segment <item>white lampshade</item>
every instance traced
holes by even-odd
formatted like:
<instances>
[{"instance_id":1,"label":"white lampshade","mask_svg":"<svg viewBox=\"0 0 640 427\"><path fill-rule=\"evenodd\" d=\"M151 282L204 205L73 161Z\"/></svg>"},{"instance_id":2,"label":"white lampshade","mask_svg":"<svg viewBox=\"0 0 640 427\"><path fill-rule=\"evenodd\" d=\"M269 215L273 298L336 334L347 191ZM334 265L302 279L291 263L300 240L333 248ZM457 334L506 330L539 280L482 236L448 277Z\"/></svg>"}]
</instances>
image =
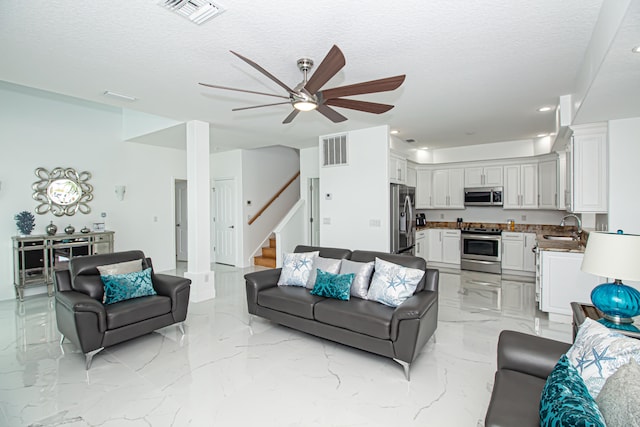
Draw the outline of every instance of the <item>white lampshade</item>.
<instances>
[{"instance_id":1,"label":"white lampshade","mask_svg":"<svg viewBox=\"0 0 640 427\"><path fill-rule=\"evenodd\" d=\"M590 232L588 238L581 269L582 271L599 276L615 279L636 281L640 280L640 235L610 233L600 232Z\"/></svg>"}]
</instances>

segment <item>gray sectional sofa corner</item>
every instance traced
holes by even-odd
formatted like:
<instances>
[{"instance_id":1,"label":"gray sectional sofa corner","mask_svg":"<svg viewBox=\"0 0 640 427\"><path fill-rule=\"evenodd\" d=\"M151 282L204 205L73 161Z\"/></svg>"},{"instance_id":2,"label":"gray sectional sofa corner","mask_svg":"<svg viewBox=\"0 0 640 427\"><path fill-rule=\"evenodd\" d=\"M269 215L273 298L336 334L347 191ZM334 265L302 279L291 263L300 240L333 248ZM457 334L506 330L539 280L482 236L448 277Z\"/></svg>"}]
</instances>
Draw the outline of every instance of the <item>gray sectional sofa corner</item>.
<instances>
[{"instance_id":1,"label":"gray sectional sofa corner","mask_svg":"<svg viewBox=\"0 0 640 427\"><path fill-rule=\"evenodd\" d=\"M245 274L247 304L250 315L259 316L285 326L336 342L390 358L402 365L408 381L410 366L423 347L433 335L437 327L439 270L426 268L426 260L416 257L378 252L307 246L296 246L295 253L319 251L319 257L365 262L375 261L376 257L399 265L426 271L413 295L396 308L390 307L377 302L353 297L345 301L311 295L310 290L304 287L278 286L281 269L273 269Z\"/></svg>"}]
</instances>

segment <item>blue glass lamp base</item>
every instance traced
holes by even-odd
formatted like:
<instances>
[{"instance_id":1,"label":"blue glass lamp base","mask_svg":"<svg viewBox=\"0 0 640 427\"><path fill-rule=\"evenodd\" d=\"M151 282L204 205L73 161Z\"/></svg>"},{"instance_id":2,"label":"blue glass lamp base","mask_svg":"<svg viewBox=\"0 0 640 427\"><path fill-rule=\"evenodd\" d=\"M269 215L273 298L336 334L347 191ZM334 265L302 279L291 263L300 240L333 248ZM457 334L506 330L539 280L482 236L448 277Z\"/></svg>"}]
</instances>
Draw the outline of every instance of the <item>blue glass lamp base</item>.
<instances>
[{"instance_id":1,"label":"blue glass lamp base","mask_svg":"<svg viewBox=\"0 0 640 427\"><path fill-rule=\"evenodd\" d=\"M592 290L591 295L591 299L594 305L604 314L604 318L616 324L628 324L633 323L633 317L640 315L640 292L636 289L623 284L618 279L613 283L606 283L599 285Z\"/></svg>"}]
</instances>

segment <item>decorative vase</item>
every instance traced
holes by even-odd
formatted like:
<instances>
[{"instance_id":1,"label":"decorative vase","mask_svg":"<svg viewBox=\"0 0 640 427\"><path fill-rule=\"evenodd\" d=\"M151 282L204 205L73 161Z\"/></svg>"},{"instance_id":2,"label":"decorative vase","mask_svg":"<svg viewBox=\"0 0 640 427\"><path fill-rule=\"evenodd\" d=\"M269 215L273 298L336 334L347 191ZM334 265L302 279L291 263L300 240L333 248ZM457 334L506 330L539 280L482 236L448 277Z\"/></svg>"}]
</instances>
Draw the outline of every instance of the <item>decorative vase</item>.
<instances>
[{"instance_id":1,"label":"decorative vase","mask_svg":"<svg viewBox=\"0 0 640 427\"><path fill-rule=\"evenodd\" d=\"M66 234L70 234L70 235L74 233L75 232L75 228L71 225L68 225L64 230Z\"/></svg>"},{"instance_id":2,"label":"decorative vase","mask_svg":"<svg viewBox=\"0 0 640 427\"><path fill-rule=\"evenodd\" d=\"M57 232L57 226L51 221L49 225L47 225L46 230L47 235L52 236L56 234Z\"/></svg>"},{"instance_id":3,"label":"decorative vase","mask_svg":"<svg viewBox=\"0 0 640 427\"><path fill-rule=\"evenodd\" d=\"M85 228L84 226L81 230L80 229L81 233L85 234L90 232L90 229L89 228L85 226Z\"/></svg>"},{"instance_id":4,"label":"decorative vase","mask_svg":"<svg viewBox=\"0 0 640 427\"><path fill-rule=\"evenodd\" d=\"M16 224L18 229L22 235L30 235L35 226L35 218L33 214L27 211L22 211L14 216L14 220L16 220Z\"/></svg>"}]
</instances>

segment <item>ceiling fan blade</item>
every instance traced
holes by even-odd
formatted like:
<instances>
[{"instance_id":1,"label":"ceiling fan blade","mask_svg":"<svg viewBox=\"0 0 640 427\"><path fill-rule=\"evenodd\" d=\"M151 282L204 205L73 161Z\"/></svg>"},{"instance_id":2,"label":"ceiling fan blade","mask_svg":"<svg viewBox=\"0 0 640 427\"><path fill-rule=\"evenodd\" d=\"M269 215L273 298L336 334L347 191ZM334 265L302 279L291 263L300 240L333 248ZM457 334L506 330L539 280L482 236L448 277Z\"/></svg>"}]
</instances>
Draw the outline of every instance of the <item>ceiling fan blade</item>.
<instances>
[{"instance_id":1,"label":"ceiling fan blade","mask_svg":"<svg viewBox=\"0 0 640 427\"><path fill-rule=\"evenodd\" d=\"M389 91L397 89L404 81L406 76L404 75L397 76L349 85L334 88L321 91L322 96L325 100L338 98L355 95L382 92Z\"/></svg>"},{"instance_id":2,"label":"ceiling fan blade","mask_svg":"<svg viewBox=\"0 0 640 427\"><path fill-rule=\"evenodd\" d=\"M267 104L253 106L236 108L232 109L232 111L238 111L252 109L266 107L279 105L290 104L290 102L281 102L277 103Z\"/></svg>"},{"instance_id":3,"label":"ceiling fan blade","mask_svg":"<svg viewBox=\"0 0 640 427\"><path fill-rule=\"evenodd\" d=\"M325 105L330 105L336 107L346 108L370 113L379 114L384 113L395 107L393 105L377 103L362 101L338 98L330 99L324 101Z\"/></svg>"},{"instance_id":4,"label":"ceiling fan blade","mask_svg":"<svg viewBox=\"0 0 640 427\"><path fill-rule=\"evenodd\" d=\"M248 90L234 88L222 86L203 83L198 83L201 85L208 87L219 89L249 93L269 96L282 98L287 99L289 99L289 97L281 95L267 93Z\"/></svg>"},{"instance_id":5,"label":"ceiling fan blade","mask_svg":"<svg viewBox=\"0 0 640 427\"><path fill-rule=\"evenodd\" d=\"M289 93L295 93L294 91L281 81L267 71L259 65L251 60L233 51L229 51L256 69L276 83L283 88Z\"/></svg>"},{"instance_id":6,"label":"ceiling fan blade","mask_svg":"<svg viewBox=\"0 0 640 427\"><path fill-rule=\"evenodd\" d=\"M313 74L304 87L309 93L314 94L328 81L344 67L346 63L345 57L339 48L335 44L333 46Z\"/></svg>"},{"instance_id":7,"label":"ceiling fan blade","mask_svg":"<svg viewBox=\"0 0 640 427\"><path fill-rule=\"evenodd\" d=\"M317 111L324 115L326 117L333 122L336 123L342 122L347 120L347 118L333 109L324 104L320 104L317 108Z\"/></svg>"},{"instance_id":8,"label":"ceiling fan blade","mask_svg":"<svg viewBox=\"0 0 640 427\"><path fill-rule=\"evenodd\" d=\"M286 117L282 123L285 124L291 123L300 111L294 108L294 110Z\"/></svg>"}]
</instances>

